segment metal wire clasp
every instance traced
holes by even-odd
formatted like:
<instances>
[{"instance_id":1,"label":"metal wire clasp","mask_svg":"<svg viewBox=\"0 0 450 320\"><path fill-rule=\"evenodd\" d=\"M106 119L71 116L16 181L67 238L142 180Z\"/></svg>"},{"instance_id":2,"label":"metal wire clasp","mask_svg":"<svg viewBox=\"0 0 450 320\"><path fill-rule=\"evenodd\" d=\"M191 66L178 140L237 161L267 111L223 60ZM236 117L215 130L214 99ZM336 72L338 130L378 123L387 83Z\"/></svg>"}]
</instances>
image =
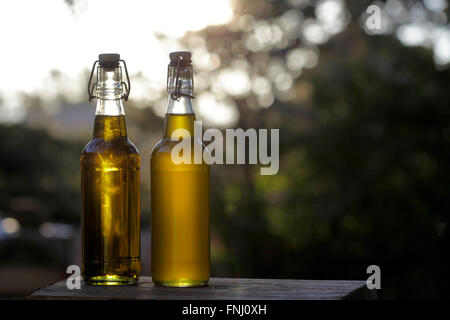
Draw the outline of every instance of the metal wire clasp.
<instances>
[{"instance_id":1,"label":"metal wire clasp","mask_svg":"<svg viewBox=\"0 0 450 320\"><path fill-rule=\"evenodd\" d=\"M175 86L175 90L172 94L171 92L171 98L177 101L179 101L182 95L183 96L188 97L194 99L196 98L192 95L187 94L180 91L181 87L181 79L179 79L179 72L182 60L181 56L177 58L176 71Z\"/></svg>"},{"instance_id":2,"label":"metal wire clasp","mask_svg":"<svg viewBox=\"0 0 450 320\"><path fill-rule=\"evenodd\" d=\"M93 65L90 75L88 85L88 94L89 100L90 102L98 97L93 94L98 82L99 81L95 81L93 85L91 87L91 83L93 78L95 67L99 62L99 60L96 60ZM122 94L122 98L126 101L127 101L130 93L131 87L129 76L127 69L126 62L122 59L118 60L123 63L127 80L127 83L126 83L122 81L121 83L125 88L125 93Z\"/></svg>"}]
</instances>

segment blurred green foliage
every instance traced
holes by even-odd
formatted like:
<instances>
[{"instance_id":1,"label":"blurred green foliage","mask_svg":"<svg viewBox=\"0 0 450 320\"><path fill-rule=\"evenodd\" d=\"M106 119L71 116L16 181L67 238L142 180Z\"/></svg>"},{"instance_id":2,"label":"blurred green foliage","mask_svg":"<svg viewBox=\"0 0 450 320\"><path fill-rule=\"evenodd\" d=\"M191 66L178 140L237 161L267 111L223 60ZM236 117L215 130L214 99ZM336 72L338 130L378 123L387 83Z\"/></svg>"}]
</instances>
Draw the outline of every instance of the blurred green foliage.
<instances>
[{"instance_id":1,"label":"blurred green foliage","mask_svg":"<svg viewBox=\"0 0 450 320\"><path fill-rule=\"evenodd\" d=\"M79 154L83 145L79 143L57 139L51 136L44 129L34 129L18 124L13 126L0 125L0 184L0 210L6 213L15 213L23 217L33 225L41 223L43 219L52 219L56 221L65 221L79 224L81 208L79 190ZM39 215L35 219L29 215Z\"/></svg>"},{"instance_id":2,"label":"blurred green foliage","mask_svg":"<svg viewBox=\"0 0 450 320\"><path fill-rule=\"evenodd\" d=\"M223 269L241 276L334 279L365 279L367 265L380 265L382 273L382 289L379 294L381 298L409 297L448 297L445 273L449 268L449 241L450 143L450 94L448 88L450 72L435 70L429 51L404 48L394 39L382 37L370 38L362 34L355 41L366 48L361 56L331 54L346 36L338 37L322 49L329 58L321 61L317 69L304 75L302 81L311 83L315 90L309 106L279 103L259 114L259 121L280 128L280 172L275 176L260 176L259 171L248 168L234 168L225 170L250 171L248 176L237 173L234 181L230 179L232 172L224 174L221 185L215 185L214 226L224 240L227 254L222 253L220 263L229 266ZM307 128L298 125L306 119L311 123ZM302 107L309 108L306 114L298 111Z\"/></svg>"},{"instance_id":3,"label":"blurred green foliage","mask_svg":"<svg viewBox=\"0 0 450 320\"><path fill-rule=\"evenodd\" d=\"M222 262L229 265L229 269L242 276L303 278L364 279L367 265L378 264L382 271L382 283L381 298L447 296L445 273L449 266L449 207L450 173L448 167L450 159L450 96L448 88L450 71L436 71L428 52L404 48L397 41L387 38L366 38L358 39L366 48L367 54L357 57L350 55L333 55L301 80L310 81L315 90L307 116L312 125L306 129L298 125L306 115L297 112L300 106L278 103L260 115L261 121L280 128L281 137L280 146L281 159L280 172L275 176L260 176L258 171L252 169L250 181L238 174L235 181L230 181L231 172L223 176L223 185L216 186L215 226L227 245L228 253ZM336 38L324 47L324 51L335 50L335 44L345 39Z\"/></svg>"}]
</instances>

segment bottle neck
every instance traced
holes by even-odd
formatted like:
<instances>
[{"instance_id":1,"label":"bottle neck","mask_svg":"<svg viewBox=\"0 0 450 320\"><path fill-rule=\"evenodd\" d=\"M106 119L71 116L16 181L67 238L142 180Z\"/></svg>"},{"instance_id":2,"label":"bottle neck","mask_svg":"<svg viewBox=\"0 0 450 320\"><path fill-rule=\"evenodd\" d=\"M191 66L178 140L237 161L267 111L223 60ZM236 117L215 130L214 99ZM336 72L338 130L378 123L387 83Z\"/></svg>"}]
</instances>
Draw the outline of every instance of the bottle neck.
<instances>
[{"instance_id":1,"label":"bottle neck","mask_svg":"<svg viewBox=\"0 0 450 320\"><path fill-rule=\"evenodd\" d=\"M127 138L127 133L125 119L124 115L113 115L115 116L107 115L96 115L95 118L93 136L94 139L99 139L107 141L119 139Z\"/></svg>"},{"instance_id":2,"label":"bottle neck","mask_svg":"<svg viewBox=\"0 0 450 320\"><path fill-rule=\"evenodd\" d=\"M120 67L98 67L97 72L97 76L98 82L96 87L97 95L96 115L119 116L124 115L123 100L123 96L122 75Z\"/></svg>"},{"instance_id":3,"label":"bottle neck","mask_svg":"<svg viewBox=\"0 0 450 320\"><path fill-rule=\"evenodd\" d=\"M163 137L169 140L176 129L186 129L193 138L194 134L194 128L195 114L192 107L193 83L193 74L192 65L174 65L170 64L168 69L167 90L169 95L168 100L168 106L165 118Z\"/></svg>"},{"instance_id":4,"label":"bottle neck","mask_svg":"<svg viewBox=\"0 0 450 320\"><path fill-rule=\"evenodd\" d=\"M97 74L98 83L96 87L97 91L97 101L95 117L93 137L96 139L111 140L123 138L127 138L127 133L125 120L122 94L123 94L121 67L115 67L110 68L104 67L98 67Z\"/></svg>"},{"instance_id":5,"label":"bottle neck","mask_svg":"<svg viewBox=\"0 0 450 320\"><path fill-rule=\"evenodd\" d=\"M189 97L182 96L178 99L180 100L174 99L172 98L170 94L169 93L168 102L168 107L166 113L167 114L194 114L193 108L192 105L192 99Z\"/></svg>"},{"instance_id":6,"label":"bottle neck","mask_svg":"<svg viewBox=\"0 0 450 320\"><path fill-rule=\"evenodd\" d=\"M187 130L192 138L194 134L194 128L195 114L192 108L191 98L187 97L182 97L178 100L172 99L169 94L169 99L168 108L165 116L163 137L167 139L171 138L173 132L178 129L183 129Z\"/></svg>"}]
</instances>

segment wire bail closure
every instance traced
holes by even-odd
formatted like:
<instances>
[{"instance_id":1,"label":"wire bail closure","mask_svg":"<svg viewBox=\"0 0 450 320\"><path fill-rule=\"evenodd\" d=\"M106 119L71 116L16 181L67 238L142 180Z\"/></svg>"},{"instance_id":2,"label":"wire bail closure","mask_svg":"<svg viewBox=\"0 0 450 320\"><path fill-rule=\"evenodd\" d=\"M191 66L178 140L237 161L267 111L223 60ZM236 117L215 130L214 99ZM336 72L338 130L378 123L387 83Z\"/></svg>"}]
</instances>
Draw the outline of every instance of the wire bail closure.
<instances>
[{"instance_id":1,"label":"wire bail closure","mask_svg":"<svg viewBox=\"0 0 450 320\"><path fill-rule=\"evenodd\" d=\"M182 60L182 57L178 56L177 60L176 69L175 87L175 91L171 93L171 98L174 100L179 101L182 95L183 96L188 97L192 99L194 99L196 98L192 95L187 94L180 91L181 87L181 79L179 79L179 73Z\"/></svg>"},{"instance_id":2,"label":"wire bail closure","mask_svg":"<svg viewBox=\"0 0 450 320\"><path fill-rule=\"evenodd\" d=\"M90 103L92 100L97 98L98 97L93 94L98 82L99 81L95 81L95 82L91 87L91 83L93 78L95 67L99 62L97 59L94 63L91 71L89 80L88 85L88 95ZM122 59L118 60L123 63L127 80L127 83L126 83L122 81L121 83L125 88L125 93L122 94L122 98L126 101L127 101L130 93L131 87L129 76L127 69L126 62Z\"/></svg>"}]
</instances>

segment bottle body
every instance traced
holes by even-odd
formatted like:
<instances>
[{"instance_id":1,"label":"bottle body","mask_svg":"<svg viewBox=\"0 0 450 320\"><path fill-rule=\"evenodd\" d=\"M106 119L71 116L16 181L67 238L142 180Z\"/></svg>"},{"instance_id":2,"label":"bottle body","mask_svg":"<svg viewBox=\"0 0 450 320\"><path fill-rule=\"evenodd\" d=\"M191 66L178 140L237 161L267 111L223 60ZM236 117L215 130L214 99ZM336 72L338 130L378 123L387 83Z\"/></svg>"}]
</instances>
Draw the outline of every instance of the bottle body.
<instances>
[{"instance_id":1,"label":"bottle body","mask_svg":"<svg viewBox=\"0 0 450 320\"><path fill-rule=\"evenodd\" d=\"M207 284L210 274L210 207L209 199L210 177L210 166L203 162L199 164L175 164L170 157L174 146L179 142L170 140L170 133L177 129L185 129L193 133L195 114L173 114L167 113L165 121L165 134L163 138L154 148L151 158L151 210L152 214L151 235L151 265L153 282L157 285L180 287L199 286ZM196 141L192 134L191 143L201 144L202 151L204 147L201 141ZM190 150L194 150L193 144Z\"/></svg>"},{"instance_id":2,"label":"bottle body","mask_svg":"<svg viewBox=\"0 0 450 320\"><path fill-rule=\"evenodd\" d=\"M116 137L110 140L94 137L83 150L81 158L82 214L82 272L86 283L111 285L118 284L129 284L138 281L140 273L140 156L133 144L125 137ZM106 131L114 130L124 122L123 116L101 116L97 115L95 121L95 127L106 127Z\"/></svg>"},{"instance_id":3,"label":"bottle body","mask_svg":"<svg viewBox=\"0 0 450 320\"><path fill-rule=\"evenodd\" d=\"M80 158L81 176L82 211L82 272L84 279L88 284L97 285L119 285L136 283L139 279L141 269L140 254L140 156L138 150L128 138L122 102L120 98L121 88L120 67L111 67L105 68L99 67L98 76L99 81L97 87L98 96L94 127L93 137L83 150Z\"/></svg>"}]
</instances>

